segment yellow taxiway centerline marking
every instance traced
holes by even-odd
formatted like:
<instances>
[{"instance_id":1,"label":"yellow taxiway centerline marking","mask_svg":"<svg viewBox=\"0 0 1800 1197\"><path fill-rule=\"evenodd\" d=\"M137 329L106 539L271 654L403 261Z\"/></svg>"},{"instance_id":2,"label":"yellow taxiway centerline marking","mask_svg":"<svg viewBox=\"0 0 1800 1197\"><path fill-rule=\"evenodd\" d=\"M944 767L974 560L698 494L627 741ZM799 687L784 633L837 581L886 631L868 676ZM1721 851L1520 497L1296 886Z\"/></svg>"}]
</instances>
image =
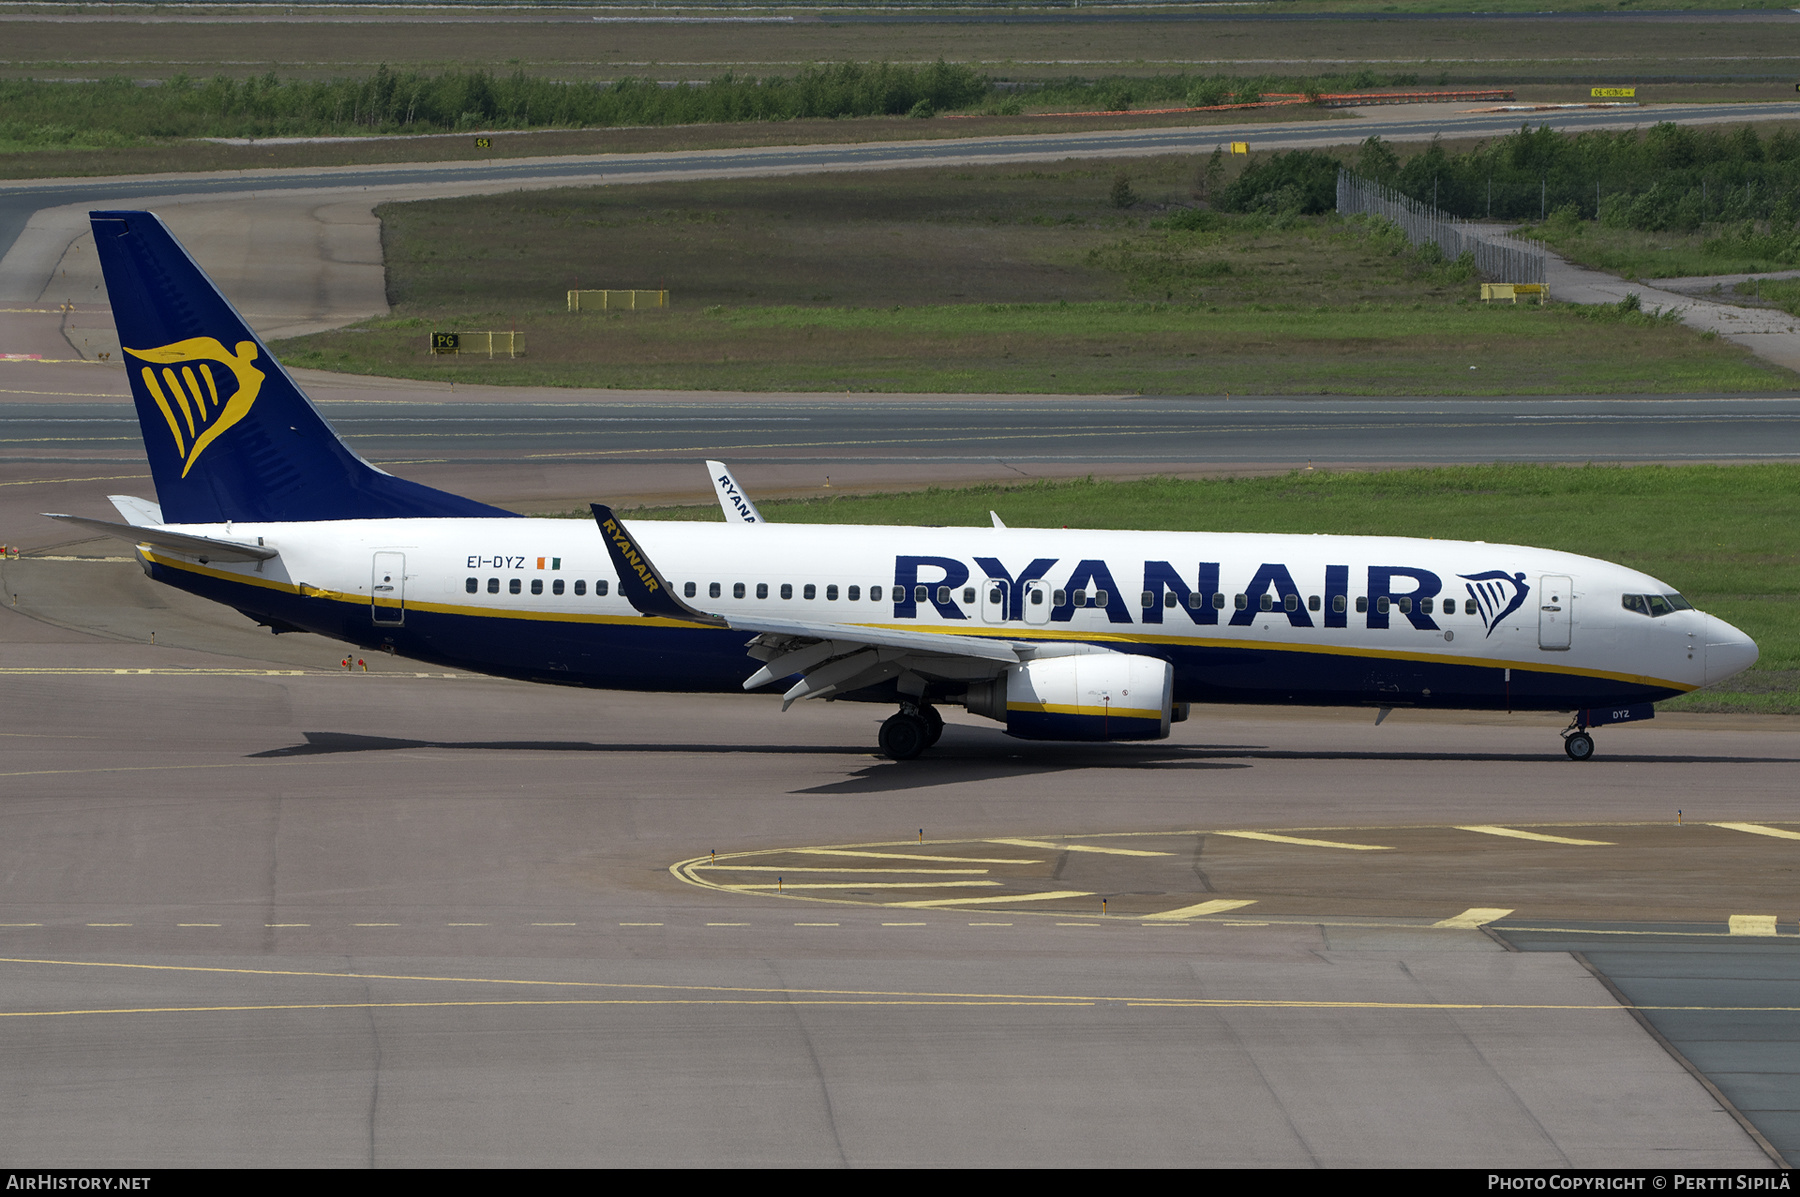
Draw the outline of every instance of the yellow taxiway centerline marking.
<instances>
[{"instance_id":1,"label":"yellow taxiway centerline marking","mask_svg":"<svg viewBox=\"0 0 1800 1197\"><path fill-rule=\"evenodd\" d=\"M995 880L963 880L957 881L909 882L849 882L784 884L780 883L750 883L739 885L723 885L723 889L740 891L795 890L902 888L989 887L1000 886L1002 882Z\"/></svg>"},{"instance_id":2,"label":"yellow taxiway centerline marking","mask_svg":"<svg viewBox=\"0 0 1800 1197\"><path fill-rule=\"evenodd\" d=\"M988 874L990 870L983 868L953 869L933 868L867 868L845 867L841 868L768 866L763 865L701 864L693 867L697 869L711 869L737 871L755 871L785 873L872 874L938 875L951 874Z\"/></svg>"},{"instance_id":3,"label":"yellow taxiway centerline marking","mask_svg":"<svg viewBox=\"0 0 1800 1197\"><path fill-rule=\"evenodd\" d=\"M534 922L529 925L536 927L571 927L579 925L573 922L560 922L554 923Z\"/></svg>"},{"instance_id":4,"label":"yellow taxiway centerline marking","mask_svg":"<svg viewBox=\"0 0 1800 1197\"><path fill-rule=\"evenodd\" d=\"M984 842L1056 851L1082 852L1139 857L1163 857L1176 855L1169 852L1139 850L1072 844L1058 844L1045 841L1009 838L992 838Z\"/></svg>"},{"instance_id":5,"label":"yellow taxiway centerline marking","mask_svg":"<svg viewBox=\"0 0 1800 1197\"><path fill-rule=\"evenodd\" d=\"M835 922L797 922L792 925L799 927L837 927L842 924Z\"/></svg>"},{"instance_id":6,"label":"yellow taxiway centerline marking","mask_svg":"<svg viewBox=\"0 0 1800 1197\"><path fill-rule=\"evenodd\" d=\"M352 923L353 927L367 928L384 927L396 927L401 924L396 923Z\"/></svg>"},{"instance_id":7,"label":"yellow taxiway centerline marking","mask_svg":"<svg viewBox=\"0 0 1800 1197\"><path fill-rule=\"evenodd\" d=\"M1732 936L1775 936L1777 932L1776 924L1777 920L1775 915L1729 915L1729 931Z\"/></svg>"},{"instance_id":8,"label":"yellow taxiway centerline marking","mask_svg":"<svg viewBox=\"0 0 1800 1197\"><path fill-rule=\"evenodd\" d=\"M1179 921L1237 909L1255 904L1255 900L1233 900L1215 899L1163 912L1142 916L1147 920Z\"/></svg>"},{"instance_id":9,"label":"yellow taxiway centerline marking","mask_svg":"<svg viewBox=\"0 0 1800 1197\"><path fill-rule=\"evenodd\" d=\"M1616 846L1613 842L1582 839L1552 835L1515 829L1493 825L1466 825L1455 829L1484 834L1540 842L1580 846Z\"/></svg>"},{"instance_id":10,"label":"yellow taxiway centerline marking","mask_svg":"<svg viewBox=\"0 0 1800 1197\"><path fill-rule=\"evenodd\" d=\"M624 927L660 927L665 924L658 922L622 922L617 925Z\"/></svg>"},{"instance_id":11,"label":"yellow taxiway centerline marking","mask_svg":"<svg viewBox=\"0 0 1800 1197\"><path fill-rule=\"evenodd\" d=\"M890 907L925 908L1012 902L1044 901L1077 897L1092 897L1092 893L1085 891L1051 891L1045 892L956 899L937 899L890 903Z\"/></svg>"},{"instance_id":12,"label":"yellow taxiway centerline marking","mask_svg":"<svg viewBox=\"0 0 1800 1197\"><path fill-rule=\"evenodd\" d=\"M1800 840L1800 832L1753 823L1733 822L1717 822L1709 825L1721 828L1770 837Z\"/></svg>"},{"instance_id":13,"label":"yellow taxiway centerline marking","mask_svg":"<svg viewBox=\"0 0 1800 1197\"><path fill-rule=\"evenodd\" d=\"M1631 1008L1651 1011L1800 1012L1800 1006L1627 1006L1612 1002L1597 1004L1398 1002L1238 998L1148 998L1125 995L1084 995L818 989L783 987L680 985L661 983L576 981L432 975L377 974L55 959L0 957L0 964L33 965L264 977L302 977L343 981L376 980L558 988L767 995L772 1002L790 1001L797 995L808 998L861 998L938 999L984 1003L1090 1004L1102 1001L1212 1008L1512 1010L1622 1011ZM173 1012L156 1008L143 1010L95 1010L0 1012L0 1018L53 1013ZM346 1003L337 1008L369 1009L370 1003ZM261 1009L247 1006L216 1009Z\"/></svg>"},{"instance_id":14,"label":"yellow taxiway centerline marking","mask_svg":"<svg viewBox=\"0 0 1800 1197\"><path fill-rule=\"evenodd\" d=\"M1435 929L1476 929L1487 923L1495 921L1513 913L1512 908L1470 908L1459 914L1430 925Z\"/></svg>"},{"instance_id":15,"label":"yellow taxiway centerline marking","mask_svg":"<svg viewBox=\"0 0 1800 1197\"><path fill-rule=\"evenodd\" d=\"M1394 850L1387 846L1331 841L1252 831L1217 831L1210 833L1224 836L1292 845L1363 851L1374 850Z\"/></svg>"},{"instance_id":16,"label":"yellow taxiway centerline marking","mask_svg":"<svg viewBox=\"0 0 1800 1197\"><path fill-rule=\"evenodd\" d=\"M1026 865L1044 863L1038 860L1026 859L976 858L970 857L926 855L899 853L812 848L780 849L772 851L796 854L920 861L928 862L980 864L1007 864Z\"/></svg>"},{"instance_id":17,"label":"yellow taxiway centerline marking","mask_svg":"<svg viewBox=\"0 0 1800 1197\"><path fill-rule=\"evenodd\" d=\"M710 927L734 927L749 926L749 923L735 922L709 922L703 925Z\"/></svg>"},{"instance_id":18,"label":"yellow taxiway centerline marking","mask_svg":"<svg viewBox=\"0 0 1800 1197\"><path fill-rule=\"evenodd\" d=\"M73 478L55 478L15 480L0 482L0 486L64 483L76 483L98 481L136 480L147 479L151 476L147 474L136 474L132 475L104 476Z\"/></svg>"},{"instance_id":19,"label":"yellow taxiway centerline marking","mask_svg":"<svg viewBox=\"0 0 1800 1197\"><path fill-rule=\"evenodd\" d=\"M223 925L216 923L178 923L177 926L184 928L217 928Z\"/></svg>"},{"instance_id":20,"label":"yellow taxiway centerline marking","mask_svg":"<svg viewBox=\"0 0 1800 1197\"><path fill-rule=\"evenodd\" d=\"M271 924L264 924L265 928L303 928L310 927L311 923L275 923Z\"/></svg>"}]
</instances>

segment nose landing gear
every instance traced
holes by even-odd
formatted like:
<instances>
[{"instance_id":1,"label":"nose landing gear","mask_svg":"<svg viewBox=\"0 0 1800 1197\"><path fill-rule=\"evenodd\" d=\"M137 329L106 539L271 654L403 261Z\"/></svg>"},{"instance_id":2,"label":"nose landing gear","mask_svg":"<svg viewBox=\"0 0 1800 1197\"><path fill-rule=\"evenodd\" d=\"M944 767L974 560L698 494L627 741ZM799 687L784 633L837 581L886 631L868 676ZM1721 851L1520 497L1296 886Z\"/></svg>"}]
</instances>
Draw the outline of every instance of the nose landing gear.
<instances>
[{"instance_id":1,"label":"nose landing gear","mask_svg":"<svg viewBox=\"0 0 1800 1197\"><path fill-rule=\"evenodd\" d=\"M1564 733L1565 752L1571 760L1586 761L1593 756L1595 749L1593 737L1586 730L1576 729Z\"/></svg>"},{"instance_id":2,"label":"nose landing gear","mask_svg":"<svg viewBox=\"0 0 1800 1197\"><path fill-rule=\"evenodd\" d=\"M929 704L909 703L902 704L900 711L882 724L878 739L882 753L894 760L906 760L915 758L939 740L945 725L942 716Z\"/></svg>"}]
</instances>

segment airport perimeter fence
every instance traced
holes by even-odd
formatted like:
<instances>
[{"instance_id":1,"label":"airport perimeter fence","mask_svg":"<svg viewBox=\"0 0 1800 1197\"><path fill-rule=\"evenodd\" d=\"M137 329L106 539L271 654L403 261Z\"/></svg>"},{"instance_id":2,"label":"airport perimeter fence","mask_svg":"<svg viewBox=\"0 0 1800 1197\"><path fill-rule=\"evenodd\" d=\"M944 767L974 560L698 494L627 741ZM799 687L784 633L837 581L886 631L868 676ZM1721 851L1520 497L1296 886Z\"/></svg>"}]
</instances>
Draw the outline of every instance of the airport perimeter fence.
<instances>
[{"instance_id":1,"label":"airport perimeter fence","mask_svg":"<svg viewBox=\"0 0 1800 1197\"><path fill-rule=\"evenodd\" d=\"M1547 255L1544 245L1468 224L1386 186L1340 169L1337 184L1337 211L1343 215L1367 214L1389 220L1402 230L1414 247L1434 242L1447 260L1453 261L1466 252L1472 254L1478 274L1493 282L1543 285L1547 283Z\"/></svg>"}]
</instances>

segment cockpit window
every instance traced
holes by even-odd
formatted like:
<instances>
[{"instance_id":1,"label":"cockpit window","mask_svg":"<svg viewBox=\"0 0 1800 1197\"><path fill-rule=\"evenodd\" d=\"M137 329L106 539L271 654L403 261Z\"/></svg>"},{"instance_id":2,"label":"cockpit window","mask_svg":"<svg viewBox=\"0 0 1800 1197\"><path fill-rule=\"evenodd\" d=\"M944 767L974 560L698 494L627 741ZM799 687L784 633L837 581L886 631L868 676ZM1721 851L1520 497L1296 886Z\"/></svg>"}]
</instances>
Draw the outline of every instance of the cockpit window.
<instances>
[{"instance_id":1,"label":"cockpit window","mask_svg":"<svg viewBox=\"0 0 1800 1197\"><path fill-rule=\"evenodd\" d=\"M1683 610L1693 610L1692 605L1680 595L1672 594L1622 595L1622 607L1626 610L1652 617L1661 617Z\"/></svg>"}]
</instances>

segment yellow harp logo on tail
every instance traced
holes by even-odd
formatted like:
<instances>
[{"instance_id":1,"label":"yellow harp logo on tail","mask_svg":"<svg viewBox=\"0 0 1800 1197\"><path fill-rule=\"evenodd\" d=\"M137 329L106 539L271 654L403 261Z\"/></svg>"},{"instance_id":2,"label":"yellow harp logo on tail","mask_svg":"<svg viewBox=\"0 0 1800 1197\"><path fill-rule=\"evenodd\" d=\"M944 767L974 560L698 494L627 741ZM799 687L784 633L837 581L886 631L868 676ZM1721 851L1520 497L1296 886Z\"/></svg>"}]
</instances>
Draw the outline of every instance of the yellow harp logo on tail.
<instances>
[{"instance_id":1,"label":"yellow harp logo on tail","mask_svg":"<svg viewBox=\"0 0 1800 1197\"><path fill-rule=\"evenodd\" d=\"M239 341L234 354L213 337L197 337L150 349L125 349L126 353L146 364L140 368L140 379L167 422L186 474L203 451L219 436L246 416L257 398L265 374L251 365L259 354L255 342Z\"/></svg>"}]
</instances>

